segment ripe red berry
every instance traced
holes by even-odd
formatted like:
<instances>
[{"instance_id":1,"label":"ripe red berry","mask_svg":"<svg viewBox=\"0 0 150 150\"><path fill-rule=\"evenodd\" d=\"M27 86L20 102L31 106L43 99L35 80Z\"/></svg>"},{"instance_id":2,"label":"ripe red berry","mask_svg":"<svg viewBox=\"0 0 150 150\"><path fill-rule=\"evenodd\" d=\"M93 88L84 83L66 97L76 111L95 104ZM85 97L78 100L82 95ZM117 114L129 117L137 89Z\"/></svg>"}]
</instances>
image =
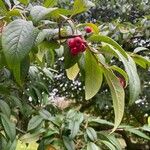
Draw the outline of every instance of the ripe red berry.
<instances>
[{"instance_id":1,"label":"ripe red berry","mask_svg":"<svg viewBox=\"0 0 150 150\"><path fill-rule=\"evenodd\" d=\"M81 43L83 44L80 46L80 51L83 52L87 49L86 48L85 44Z\"/></svg>"},{"instance_id":2,"label":"ripe red berry","mask_svg":"<svg viewBox=\"0 0 150 150\"><path fill-rule=\"evenodd\" d=\"M71 49L71 54L73 55L77 55L79 52L78 48L76 47L72 48Z\"/></svg>"},{"instance_id":3,"label":"ripe red berry","mask_svg":"<svg viewBox=\"0 0 150 150\"><path fill-rule=\"evenodd\" d=\"M125 88L126 84L124 79L120 77L118 77L119 81L123 88Z\"/></svg>"},{"instance_id":4,"label":"ripe red berry","mask_svg":"<svg viewBox=\"0 0 150 150\"><path fill-rule=\"evenodd\" d=\"M69 47L72 48L76 46L76 44L74 38L70 38L72 39L68 39L67 42Z\"/></svg>"},{"instance_id":5,"label":"ripe red berry","mask_svg":"<svg viewBox=\"0 0 150 150\"><path fill-rule=\"evenodd\" d=\"M78 47L83 43L83 39L79 37L75 37L74 39L76 47Z\"/></svg>"},{"instance_id":6,"label":"ripe red berry","mask_svg":"<svg viewBox=\"0 0 150 150\"><path fill-rule=\"evenodd\" d=\"M92 28L90 27L85 27L86 34L87 33L91 33L92 32Z\"/></svg>"}]
</instances>

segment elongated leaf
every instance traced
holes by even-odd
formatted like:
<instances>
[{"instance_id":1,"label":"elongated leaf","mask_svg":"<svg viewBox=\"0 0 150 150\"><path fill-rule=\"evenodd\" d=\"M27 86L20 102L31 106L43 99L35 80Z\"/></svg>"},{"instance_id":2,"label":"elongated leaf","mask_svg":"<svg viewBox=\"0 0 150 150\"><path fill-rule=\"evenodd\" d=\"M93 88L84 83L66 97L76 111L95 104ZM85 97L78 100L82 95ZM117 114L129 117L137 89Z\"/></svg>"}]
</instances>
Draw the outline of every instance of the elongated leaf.
<instances>
[{"instance_id":1,"label":"elongated leaf","mask_svg":"<svg viewBox=\"0 0 150 150\"><path fill-rule=\"evenodd\" d=\"M87 100L92 98L92 97L96 95L96 94L99 90L101 86L103 79L103 75L100 67L97 61L90 51L87 50L86 52L85 59L85 97Z\"/></svg>"},{"instance_id":2,"label":"elongated leaf","mask_svg":"<svg viewBox=\"0 0 150 150\"><path fill-rule=\"evenodd\" d=\"M77 76L79 72L79 68L77 62L75 65L68 69L66 69L66 72L67 76L70 80L74 80Z\"/></svg>"},{"instance_id":3,"label":"elongated leaf","mask_svg":"<svg viewBox=\"0 0 150 150\"><path fill-rule=\"evenodd\" d=\"M110 89L113 101L113 105L114 109L115 117L114 127L112 131L113 132L115 131L121 122L121 121L123 117L124 112L125 98L125 93L123 88L120 83L118 79L111 70L103 66L104 75L106 79Z\"/></svg>"},{"instance_id":4,"label":"elongated leaf","mask_svg":"<svg viewBox=\"0 0 150 150\"><path fill-rule=\"evenodd\" d=\"M71 141L68 137L64 136L63 135L63 140L64 144L67 149L68 150L75 150L75 145L72 139Z\"/></svg>"},{"instance_id":5,"label":"elongated leaf","mask_svg":"<svg viewBox=\"0 0 150 150\"><path fill-rule=\"evenodd\" d=\"M58 1L59 0L45 0L44 2L44 6L47 7L52 7L56 5Z\"/></svg>"},{"instance_id":6,"label":"elongated leaf","mask_svg":"<svg viewBox=\"0 0 150 150\"><path fill-rule=\"evenodd\" d=\"M2 35L2 41L3 51L6 58L7 64L8 62L9 67L13 66L13 64L16 64L25 58L25 57L29 52L33 45L35 36L34 32L34 28L32 23L21 19L17 19L6 26Z\"/></svg>"},{"instance_id":7,"label":"elongated leaf","mask_svg":"<svg viewBox=\"0 0 150 150\"><path fill-rule=\"evenodd\" d=\"M118 56L120 60L121 60L124 65L124 66L129 78L129 88L130 92L129 103L130 105L133 104L133 103L138 97L141 90L140 81L139 77L137 73L137 69L135 63L132 58L128 55L127 54L128 58L129 59L127 59L116 50L112 48L113 52L114 50L115 52Z\"/></svg>"},{"instance_id":8,"label":"elongated leaf","mask_svg":"<svg viewBox=\"0 0 150 150\"><path fill-rule=\"evenodd\" d=\"M9 105L4 101L2 100L0 100L0 111L4 114L9 118L10 118L11 112Z\"/></svg>"},{"instance_id":9,"label":"elongated leaf","mask_svg":"<svg viewBox=\"0 0 150 150\"><path fill-rule=\"evenodd\" d=\"M136 54L132 54L131 56L135 62L137 64L145 69L149 67L150 65L150 60L141 56Z\"/></svg>"},{"instance_id":10,"label":"elongated leaf","mask_svg":"<svg viewBox=\"0 0 150 150\"><path fill-rule=\"evenodd\" d=\"M135 48L133 52L136 53L147 50L150 50L148 48L142 47L139 47Z\"/></svg>"},{"instance_id":11,"label":"elongated leaf","mask_svg":"<svg viewBox=\"0 0 150 150\"><path fill-rule=\"evenodd\" d=\"M97 140L97 134L95 130L93 128L89 127L86 129L86 132L88 136L90 139L90 140L94 141L93 142Z\"/></svg>"},{"instance_id":12,"label":"elongated leaf","mask_svg":"<svg viewBox=\"0 0 150 150\"><path fill-rule=\"evenodd\" d=\"M127 55L123 48L115 41L109 37L108 36L100 35L92 35L89 39L90 41L97 42L104 42L111 45L112 46L117 50L126 58L127 58Z\"/></svg>"},{"instance_id":13,"label":"elongated leaf","mask_svg":"<svg viewBox=\"0 0 150 150\"><path fill-rule=\"evenodd\" d=\"M38 115L33 117L32 117L28 124L28 130L30 130L34 129L40 125L42 123L43 119L39 116Z\"/></svg>"},{"instance_id":14,"label":"elongated leaf","mask_svg":"<svg viewBox=\"0 0 150 150\"><path fill-rule=\"evenodd\" d=\"M10 140L13 141L14 141L16 135L16 131L15 124L11 122L5 114L0 113L2 124L4 128L5 134L6 132L7 138L8 136Z\"/></svg>"},{"instance_id":15,"label":"elongated leaf","mask_svg":"<svg viewBox=\"0 0 150 150\"><path fill-rule=\"evenodd\" d=\"M51 13L58 8L46 8L42 6L35 6L31 9L30 14L34 22L37 22L43 19L45 19L46 16Z\"/></svg>"},{"instance_id":16,"label":"elongated leaf","mask_svg":"<svg viewBox=\"0 0 150 150\"><path fill-rule=\"evenodd\" d=\"M51 116L52 118L51 114L46 110L44 109L39 112L39 113L42 118L48 120L50 120Z\"/></svg>"},{"instance_id":17,"label":"elongated leaf","mask_svg":"<svg viewBox=\"0 0 150 150\"><path fill-rule=\"evenodd\" d=\"M100 150L100 149L95 143L91 142L90 141L87 145L87 150Z\"/></svg>"},{"instance_id":18,"label":"elongated leaf","mask_svg":"<svg viewBox=\"0 0 150 150\"><path fill-rule=\"evenodd\" d=\"M100 141L107 146L110 150L116 150L115 146L110 143L110 142L103 140Z\"/></svg>"},{"instance_id":19,"label":"elongated leaf","mask_svg":"<svg viewBox=\"0 0 150 150\"><path fill-rule=\"evenodd\" d=\"M126 128L125 130L134 134L145 139L150 140L150 137L148 136L144 133L139 130L132 128Z\"/></svg>"}]
</instances>

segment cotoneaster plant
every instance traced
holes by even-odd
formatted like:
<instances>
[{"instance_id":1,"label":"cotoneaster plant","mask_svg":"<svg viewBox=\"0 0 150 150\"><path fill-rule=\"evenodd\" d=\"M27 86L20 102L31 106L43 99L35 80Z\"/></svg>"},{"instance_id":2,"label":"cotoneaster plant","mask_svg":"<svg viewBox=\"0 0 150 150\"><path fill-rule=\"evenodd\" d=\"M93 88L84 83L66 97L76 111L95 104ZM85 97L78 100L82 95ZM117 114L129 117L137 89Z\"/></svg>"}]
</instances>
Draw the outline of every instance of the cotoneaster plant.
<instances>
[{"instance_id":1,"label":"cotoneaster plant","mask_svg":"<svg viewBox=\"0 0 150 150\"><path fill-rule=\"evenodd\" d=\"M74 19L76 15L86 11L94 5L90 0L75 0L68 10L63 8L55 7L58 1L45 1L39 5L33 4L22 0L20 1L7 2L0 1L2 14L1 19L6 24L0 36L0 66L8 75L5 77L10 79L10 84L7 88L3 86L5 90L3 90L2 99L0 102L0 132L1 149L11 150L15 150L18 138L26 143L30 143L32 140L39 143L39 150L47 148L60 147L57 149L66 150L85 149L89 150L98 149L104 145L109 147L108 141L112 143L110 138L115 138L114 132L123 131L134 133L136 129L132 130L120 125L123 118L125 105L125 92L124 85L117 76L116 73L124 77L129 93L126 104L132 105L137 99L140 93L140 80L137 72L136 63L133 58L140 55L126 52L116 41L100 32L99 26L92 23L88 23L78 24ZM64 69L68 78L74 81L79 74L84 82L85 96L82 105L88 101L92 101L103 85L108 85L111 94L114 111L114 123L108 122L85 112L81 112L77 102L73 101L77 105L69 106L69 110L59 110L52 102L50 98L49 88L53 79L53 72L58 72L54 68L55 59L59 59L56 55L64 57ZM141 56L140 57L145 66L149 66L150 62ZM120 62L125 67L114 66L114 61ZM95 123L102 126L97 133ZM142 137L149 140L148 136L142 134ZM114 150L116 148L115 144L111 144ZM88 27L88 29L85 34L85 27ZM107 125L107 131L103 128ZM92 34L86 34L92 32Z\"/></svg>"}]
</instances>

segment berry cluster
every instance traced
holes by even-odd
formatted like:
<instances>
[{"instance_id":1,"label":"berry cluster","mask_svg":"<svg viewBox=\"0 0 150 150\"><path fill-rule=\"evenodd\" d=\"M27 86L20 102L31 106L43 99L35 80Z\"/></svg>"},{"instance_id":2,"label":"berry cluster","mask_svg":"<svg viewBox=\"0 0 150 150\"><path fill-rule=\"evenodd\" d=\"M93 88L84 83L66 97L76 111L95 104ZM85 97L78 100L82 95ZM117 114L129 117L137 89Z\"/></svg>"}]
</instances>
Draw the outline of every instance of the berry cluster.
<instances>
[{"instance_id":1,"label":"berry cluster","mask_svg":"<svg viewBox=\"0 0 150 150\"><path fill-rule=\"evenodd\" d=\"M80 37L79 36L77 37L68 39L67 42L68 45L70 49L71 54L75 56L76 55L81 52L84 52L86 49L86 45L87 47L86 42L86 41Z\"/></svg>"}]
</instances>

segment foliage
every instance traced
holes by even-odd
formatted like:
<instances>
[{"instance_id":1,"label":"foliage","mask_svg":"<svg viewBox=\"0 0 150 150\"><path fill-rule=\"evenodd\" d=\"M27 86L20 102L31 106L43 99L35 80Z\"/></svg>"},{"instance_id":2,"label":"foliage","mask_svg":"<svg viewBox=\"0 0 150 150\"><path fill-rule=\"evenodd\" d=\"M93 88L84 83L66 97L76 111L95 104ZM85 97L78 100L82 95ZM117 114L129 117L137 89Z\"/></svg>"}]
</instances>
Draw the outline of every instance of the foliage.
<instances>
[{"instance_id":1,"label":"foliage","mask_svg":"<svg viewBox=\"0 0 150 150\"><path fill-rule=\"evenodd\" d=\"M122 149L118 140L120 137L125 138L126 132L150 141L150 136L146 133L149 132L149 125L135 127L132 125L120 125L123 118L125 106L125 98L127 99L126 104L131 106L137 99L140 93L140 83L136 63L145 69L149 67L150 61L136 53L146 48L141 48L135 49L132 53L124 50L122 46L117 43L110 35L111 29L106 33L105 25L101 26L91 23L76 24L73 20L78 14L88 11L90 8L96 6L90 0L76 0L70 5L68 9L57 7L57 0L40 2L38 3L22 0L4 1L0 0L0 5L1 9L0 14L1 28L2 32L0 36L1 43L0 44L0 72L1 76L0 81L0 146L2 150L16 149L18 139L25 143L29 143L35 141L39 144L38 149L66 149L70 150L79 149L85 149L89 150L96 149ZM63 56L64 60L64 70L66 70L68 78L74 81L78 75L85 86L85 95L81 101L75 100L71 100L68 107L66 109L51 99L49 91L52 83L55 83L55 73L57 73L54 64L57 60L59 56ZM99 89L104 89L105 87L109 88L113 105L115 118L113 123L97 116L96 112L86 108L94 102L94 96L98 96ZM86 41L86 50L75 56L71 54L69 47L66 41L71 38L75 38L79 37ZM118 78L120 76L125 79L126 85L126 89L123 88ZM85 33L84 26L88 26L92 29L92 33ZM120 29L119 24L115 27ZM124 95L127 90L128 95ZM121 65L117 65L118 61ZM122 36L122 29L120 33ZM129 39L130 33L127 37Z\"/></svg>"}]
</instances>

